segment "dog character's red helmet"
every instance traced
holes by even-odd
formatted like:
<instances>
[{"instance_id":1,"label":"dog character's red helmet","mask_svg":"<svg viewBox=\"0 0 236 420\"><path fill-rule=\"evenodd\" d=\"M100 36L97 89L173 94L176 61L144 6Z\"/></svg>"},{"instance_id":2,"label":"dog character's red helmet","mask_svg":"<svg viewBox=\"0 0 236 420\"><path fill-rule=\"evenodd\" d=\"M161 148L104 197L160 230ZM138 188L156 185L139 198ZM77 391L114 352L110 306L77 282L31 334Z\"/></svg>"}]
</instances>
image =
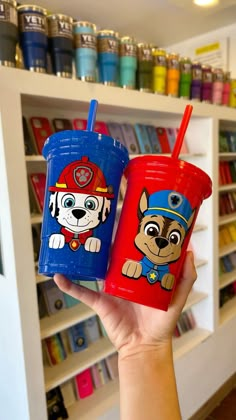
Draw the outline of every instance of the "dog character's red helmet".
<instances>
[{"instance_id":1,"label":"dog character's red helmet","mask_svg":"<svg viewBox=\"0 0 236 420\"><path fill-rule=\"evenodd\" d=\"M80 160L75 161L66 166L61 173L55 186L50 186L48 191L56 191L78 193L101 196L104 196L108 198L114 198L113 190L112 186L107 186L105 178L103 173L99 167L94 163L89 161L89 159L87 156L83 156Z\"/></svg>"}]
</instances>

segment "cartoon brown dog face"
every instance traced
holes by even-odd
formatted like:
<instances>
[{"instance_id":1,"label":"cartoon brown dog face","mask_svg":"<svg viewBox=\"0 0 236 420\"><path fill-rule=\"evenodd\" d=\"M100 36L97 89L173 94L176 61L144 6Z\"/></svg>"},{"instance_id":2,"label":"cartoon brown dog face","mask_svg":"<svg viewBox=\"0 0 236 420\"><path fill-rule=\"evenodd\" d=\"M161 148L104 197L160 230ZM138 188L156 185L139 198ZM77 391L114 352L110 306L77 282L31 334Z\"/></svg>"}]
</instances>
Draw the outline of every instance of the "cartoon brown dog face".
<instances>
[{"instance_id":1,"label":"cartoon brown dog face","mask_svg":"<svg viewBox=\"0 0 236 420\"><path fill-rule=\"evenodd\" d=\"M187 232L182 225L178 221L162 215L154 214L143 215L148 208L148 194L146 190L144 190L141 196L139 206L139 217L140 221L139 230L135 238L135 245L150 261L157 265L167 264L175 261L180 257L182 245ZM194 217L194 211L188 221L188 230L191 225Z\"/></svg>"}]
</instances>

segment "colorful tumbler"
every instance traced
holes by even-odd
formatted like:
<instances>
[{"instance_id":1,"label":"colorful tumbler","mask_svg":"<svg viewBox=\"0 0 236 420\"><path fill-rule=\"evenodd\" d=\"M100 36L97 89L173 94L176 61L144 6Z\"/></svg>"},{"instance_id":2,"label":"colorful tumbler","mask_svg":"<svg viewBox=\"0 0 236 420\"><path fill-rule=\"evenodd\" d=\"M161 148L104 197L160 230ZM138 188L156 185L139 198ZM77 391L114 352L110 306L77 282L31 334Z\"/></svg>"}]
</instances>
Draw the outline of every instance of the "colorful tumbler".
<instances>
[{"instance_id":1,"label":"colorful tumbler","mask_svg":"<svg viewBox=\"0 0 236 420\"><path fill-rule=\"evenodd\" d=\"M137 70L137 89L144 92L152 92L152 48L150 44L139 43L137 46L138 65Z\"/></svg>"},{"instance_id":2,"label":"colorful tumbler","mask_svg":"<svg viewBox=\"0 0 236 420\"><path fill-rule=\"evenodd\" d=\"M201 97L201 101L204 102L208 103L212 103L212 96L213 82L213 78L212 67L208 65L203 65L202 68L202 78Z\"/></svg>"},{"instance_id":3,"label":"colorful tumbler","mask_svg":"<svg viewBox=\"0 0 236 420\"><path fill-rule=\"evenodd\" d=\"M120 86L124 88L131 89L135 89L136 85L136 81L137 59L137 45L134 39L128 36L125 36L120 39L119 54L120 58L119 63L120 64L119 69Z\"/></svg>"},{"instance_id":4,"label":"colorful tumbler","mask_svg":"<svg viewBox=\"0 0 236 420\"><path fill-rule=\"evenodd\" d=\"M159 94L164 95L166 92L166 79L167 69L166 54L165 50L157 48L152 49L153 63L153 92Z\"/></svg>"},{"instance_id":5,"label":"colorful tumbler","mask_svg":"<svg viewBox=\"0 0 236 420\"><path fill-rule=\"evenodd\" d=\"M49 15L47 19L48 23L48 40L50 56L51 56L53 73L60 77L72 77L73 46L73 42L72 27L73 20L71 17L59 14L52 14L54 15Z\"/></svg>"},{"instance_id":6,"label":"colorful tumbler","mask_svg":"<svg viewBox=\"0 0 236 420\"><path fill-rule=\"evenodd\" d=\"M92 23L85 21L79 21L74 23L74 32L75 54L75 59L76 75L79 80L91 82L95 82L96 80L97 51L97 45L96 26Z\"/></svg>"},{"instance_id":7,"label":"colorful tumbler","mask_svg":"<svg viewBox=\"0 0 236 420\"><path fill-rule=\"evenodd\" d=\"M178 282L190 237L202 200L210 196L211 192L211 181L207 174L192 164L180 160L167 157L142 156L131 160L125 173L128 183L127 189L114 244L109 268L105 283L105 292L126 299L149 306L167 311L176 286Z\"/></svg>"},{"instance_id":8,"label":"colorful tumbler","mask_svg":"<svg viewBox=\"0 0 236 420\"><path fill-rule=\"evenodd\" d=\"M224 75L223 91L222 96L222 105L227 106L229 106L230 90L230 82L231 78L230 76L230 72L225 72Z\"/></svg>"},{"instance_id":9,"label":"colorful tumbler","mask_svg":"<svg viewBox=\"0 0 236 420\"><path fill-rule=\"evenodd\" d=\"M96 101L91 101L91 105L86 130L71 130L59 132L52 135L46 140L42 153L47 161L47 177L41 238L41 245L39 261L39 273L51 277L56 273L66 274L71 280L92 280L103 279L106 273L115 217L117 201L121 177L124 169L128 162L128 151L121 143L111 137L94 132Z\"/></svg>"},{"instance_id":10,"label":"colorful tumbler","mask_svg":"<svg viewBox=\"0 0 236 420\"><path fill-rule=\"evenodd\" d=\"M179 55L174 53L172 53L167 55L167 72L166 91L166 95L174 97L178 97L179 88L180 72L179 59Z\"/></svg>"},{"instance_id":11,"label":"colorful tumbler","mask_svg":"<svg viewBox=\"0 0 236 420\"><path fill-rule=\"evenodd\" d=\"M180 73L179 92L179 97L186 99L190 99L190 92L192 76L192 63L190 59L185 57L180 59Z\"/></svg>"},{"instance_id":12,"label":"colorful tumbler","mask_svg":"<svg viewBox=\"0 0 236 420\"><path fill-rule=\"evenodd\" d=\"M217 105L221 105L222 103L223 90L224 80L224 75L223 70L219 68L215 68L214 70L213 68L213 76L212 95L212 103Z\"/></svg>"},{"instance_id":13,"label":"colorful tumbler","mask_svg":"<svg viewBox=\"0 0 236 420\"><path fill-rule=\"evenodd\" d=\"M16 1L12 0L0 0L0 65L11 67L15 67L16 46L18 38L18 28L17 9L17 5Z\"/></svg>"},{"instance_id":14,"label":"colorful tumbler","mask_svg":"<svg viewBox=\"0 0 236 420\"><path fill-rule=\"evenodd\" d=\"M97 32L98 52L98 63L99 81L105 85L116 86L118 85L118 80L119 58L119 36L117 32L110 30L102 30Z\"/></svg>"},{"instance_id":15,"label":"colorful tumbler","mask_svg":"<svg viewBox=\"0 0 236 420\"><path fill-rule=\"evenodd\" d=\"M19 28L20 34L20 45L22 50L24 61L25 68L31 71L40 72L45 73L47 68L47 50L48 46L47 37L47 22L46 17L47 11L43 8L38 6L30 5L23 5L18 7Z\"/></svg>"},{"instance_id":16,"label":"colorful tumbler","mask_svg":"<svg viewBox=\"0 0 236 420\"><path fill-rule=\"evenodd\" d=\"M231 79L230 84L230 93L229 106L233 108L236 108L236 79Z\"/></svg>"},{"instance_id":17,"label":"colorful tumbler","mask_svg":"<svg viewBox=\"0 0 236 420\"><path fill-rule=\"evenodd\" d=\"M125 172L128 184L112 252L110 264L105 283L105 292L118 297L166 311L171 301L174 291L179 280L188 245L197 215L203 200L211 195L212 184L208 175L197 167L187 162L178 159L179 154L186 129L186 123L183 119L171 157L161 156L144 156L135 158L130 161ZM187 114L190 111L186 108Z\"/></svg>"},{"instance_id":18,"label":"colorful tumbler","mask_svg":"<svg viewBox=\"0 0 236 420\"><path fill-rule=\"evenodd\" d=\"M201 96L202 76L202 67L201 63L197 62L193 62L192 65L192 77L190 93L190 97L192 100L199 101L201 100Z\"/></svg>"}]
</instances>

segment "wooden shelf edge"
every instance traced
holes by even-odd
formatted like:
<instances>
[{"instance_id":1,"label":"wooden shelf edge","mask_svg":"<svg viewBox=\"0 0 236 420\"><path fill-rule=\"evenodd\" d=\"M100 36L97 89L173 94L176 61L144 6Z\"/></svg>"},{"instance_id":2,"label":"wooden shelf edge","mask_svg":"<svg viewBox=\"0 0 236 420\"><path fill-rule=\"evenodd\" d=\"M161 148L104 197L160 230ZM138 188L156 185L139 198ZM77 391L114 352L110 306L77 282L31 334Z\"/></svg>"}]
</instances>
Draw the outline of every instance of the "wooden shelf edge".
<instances>
[{"instance_id":1,"label":"wooden shelf edge","mask_svg":"<svg viewBox=\"0 0 236 420\"><path fill-rule=\"evenodd\" d=\"M70 308L64 309L52 315L44 317L40 321L41 339L44 339L70 327L91 317L96 315L94 311L86 305L81 302L76 305Z\"/></svg>"},{"instance_id":2,"label":"wooden shelf edge","mask_svg":"<svg viewBox=\"0 0 236 420\"><path fill-rule=\"evenodd\" d=\"M114 347L110 341L107 337L103 337L95 342L90 344L88 348L82 351L75 353L68 354L67 358L59 364L54 366L44 366L45 388L46 392L65 382L96 363L99 361L104 359L116 351Z\"/></svg>"},{"instance_id":3,"label":"wooden shelf edge","mask_svg":"<svg viewBox=\"0 0 236 420\"><path fill-rule=\"evenodd\" d=\"M235 269L230 272L222 274L219 278L219 290L223 289L225 287L230 284L235 280L236 280L236 269Z\"/></svg>"},{"instance_id":4,"label":"wooden shelf edge","mask_svg":"<svg viewBox=\"0 0 236 420\"><path fill-rule=\"evenodd\" d=\"M213 334L212 333L211 331L200 328L196 328L194 329L189 331L185 333L181 336L177 338L173 338L173 340L174 360L176 360L181 357L183 356L190 351L203 342L209 337Z\"/></svg>"},{"instance_id":5,"label":"wooden shelf edge","mask_svg":"<svg viewBox=\"0 0 236 420\"><path fill-rule=\"evenodd\" d=\"M104 414L115 405L119 405L119 382L117 378L116 380L112 380L100 388L94 391L94 393L88 397L75 402L75 403L67 408L68 414L70 420L89 420L94 419Z\"/></svg>"},{"instance_id":6,"label":"wooden shelf edge","mask_svg":"<svg viewBox=\"0 0 236 420\"><path fill-rule=\"evenodd\" d=\"M189 309L194 305L200 302L208 297L208 294L206 293L194 290L192 290L189 295L186 303L183 309L183 312Z\"/></svg>"},{"instance_id":7,"label":"wooden shelf edge","mask_svg":"<svg viewBox=\"0 0 236 420\"><path fill-rule=\"evenodd\" d=\"M219 311L220 312L219 317L219 322L220 326L221 326L232 319L232 318L236 317L236 295L235 297L231 299L226 303L223 306Z\"/></svg>"},{"instance_id":8,"label":"wooden shelf edge","mask_svg":"<svg viewBox=\"0 0 236 420\"><path fill-rule=\"evenodd\" d=\"M219 221L218 225L221 226L228 223L235 221L236 221L236 212L223 216L221 216L219 217Z\"/></svg>"},{"instance_id":9,"label":"wooden shelf edge","mask_svg":"<svg viewBox=\"0 0 236 420\"><path fill-rule=\"evenodd\" d=\"M221 247L219 250L219 257L222 257L231 253L232 252L236 251L236 243L234 242L233 242L229 244Z\"/></svg>"}]
</instances>

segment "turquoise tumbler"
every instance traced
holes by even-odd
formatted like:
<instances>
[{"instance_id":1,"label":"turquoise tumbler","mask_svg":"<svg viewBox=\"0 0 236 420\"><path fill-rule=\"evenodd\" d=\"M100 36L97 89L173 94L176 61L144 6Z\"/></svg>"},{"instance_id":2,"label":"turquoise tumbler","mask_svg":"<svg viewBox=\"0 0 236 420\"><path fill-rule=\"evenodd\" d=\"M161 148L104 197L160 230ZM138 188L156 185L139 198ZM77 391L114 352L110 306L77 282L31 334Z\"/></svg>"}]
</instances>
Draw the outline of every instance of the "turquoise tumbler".
<instances>
[{"instance_id":1,"label":"turquoise tumbler","mask_svg":"<svg viewBox=\"0 0 236 420\"><path fill-rule=\"evenodd\" d=\"M120 60L120 69L119 73L120 81L120 86L124 88L131 89L135 89L136 85L137 58L137 45L132 37L125 36L120 39L120 46L119 50Z\"/></svg>"},{"instance_id":2,"label":"turquoise tumbler","mask_svg":"<svg viewBox=\"0 0 236 420\"><path fill-rule=\"evenodd\" d=\"M95 82L96 80L97 49L97 45L96 26L92 23L84 21L79 21L74 23L73 27L75 50L75 59L76 75L79 80L91 82Z\"/></svg>"},{"instance_id":3,"label":"turquoise tumbler","mask_svg":"<svg viewBox=\"0 0 236 420\"><path fill-rule=\"evenodd\" d=\"M118 76L119 54L119 37L118 33L112 30L102 30L97 32L98 52L98 63L99 81L105 85L116 86L118 85Z\"/></svg>"}]
</instances>

